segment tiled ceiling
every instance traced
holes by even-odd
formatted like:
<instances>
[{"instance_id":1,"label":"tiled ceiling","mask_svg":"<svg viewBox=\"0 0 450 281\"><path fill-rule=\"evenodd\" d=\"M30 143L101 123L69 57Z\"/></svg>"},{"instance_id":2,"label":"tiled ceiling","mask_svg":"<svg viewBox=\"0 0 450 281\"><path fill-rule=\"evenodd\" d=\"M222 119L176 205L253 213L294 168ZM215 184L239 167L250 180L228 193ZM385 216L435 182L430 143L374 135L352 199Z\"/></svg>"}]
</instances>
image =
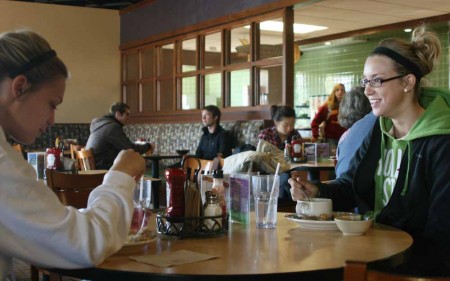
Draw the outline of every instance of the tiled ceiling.
<instances>
[{"instance_id":1,"label":"tiled ceiling","mask_svg":"<svg viewBox=\"0 0 450 281\"><path fill-rule=\"evenodd\" d=\"M430 17L450 14L450 0L321 0L315 0L311 1L307 1L303 4L295 5L294 14L296 23L309 24L328 27L324 30L300 35L295 34L295 40L308 39L357 30L401 22ZM145 0L36 0L13 0L16 1L29 2L97 8L114 9L119 10ZM281 40L280 35L272 32L267 32L261 31L262 36L273 37L273 41ZM183 1L190 1L188 0L180 0L181 6ZM235 42L237 46L241 42ZM248 32L243 29L242 33Z\"/></svg>"},{"instance_id":2,"label":"tiled ceiling","mask_svg":"<svg viewBox=\"0 0 450 281\"><path fill-rule=\"evenodd\" d=\"M297 5L294 12L295 16L295 21L300 23L324 26L328 27L328 29L298 36L295 39L306 39L368 28L423 18L449 14L450 12L450 0L324 0L308 5Z\"/></svg>"}]
</instances>

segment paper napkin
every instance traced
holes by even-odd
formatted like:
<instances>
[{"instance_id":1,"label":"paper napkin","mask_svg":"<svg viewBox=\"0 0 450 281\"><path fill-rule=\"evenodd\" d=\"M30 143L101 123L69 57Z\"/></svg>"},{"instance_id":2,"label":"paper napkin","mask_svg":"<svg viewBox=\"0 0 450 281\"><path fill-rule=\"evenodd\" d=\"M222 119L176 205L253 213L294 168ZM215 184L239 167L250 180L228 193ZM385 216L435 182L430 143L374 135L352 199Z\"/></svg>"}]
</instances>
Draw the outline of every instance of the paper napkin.
<instances>
[{"instance_id":1,"label":"paper napkin","mask_svg":"<svg viewBox=\"0 0 450 281\"><path fill-rule=\"evenodd\" d=\"M218 256L209 255L201 253L191 251L187 250L180 250L175 252L153 255L130 256L130 259L140 262L152 265L159 267L168 267L190 263L202 261L210 259L217 258Z\"/></svg>"}]
</instances>

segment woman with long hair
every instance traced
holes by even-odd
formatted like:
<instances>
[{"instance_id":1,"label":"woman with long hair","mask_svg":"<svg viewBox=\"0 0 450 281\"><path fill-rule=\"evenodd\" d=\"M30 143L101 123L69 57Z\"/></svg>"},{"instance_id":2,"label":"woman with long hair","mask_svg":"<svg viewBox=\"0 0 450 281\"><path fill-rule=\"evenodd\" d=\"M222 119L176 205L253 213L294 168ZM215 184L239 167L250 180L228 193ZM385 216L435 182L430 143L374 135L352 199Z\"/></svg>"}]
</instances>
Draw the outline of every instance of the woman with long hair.
<instances>
[{"instance_id":1,"label":"woman with long hair","mask_svg":"<svg viewBox=\"0 0 450 281\"><path fill-rule=\"evenodd\" d=\"M342 99L345 94L345 86L342 84L336 84L329 95L326 102L320 106L316 114L311 123L312 137L312 142L317 142L319 138L319 126L323 125L323 142L329 143L331 150L336 148L339 139L346 129L341 126L338 121L339 105Z\"/></svg>"}]
</instances>

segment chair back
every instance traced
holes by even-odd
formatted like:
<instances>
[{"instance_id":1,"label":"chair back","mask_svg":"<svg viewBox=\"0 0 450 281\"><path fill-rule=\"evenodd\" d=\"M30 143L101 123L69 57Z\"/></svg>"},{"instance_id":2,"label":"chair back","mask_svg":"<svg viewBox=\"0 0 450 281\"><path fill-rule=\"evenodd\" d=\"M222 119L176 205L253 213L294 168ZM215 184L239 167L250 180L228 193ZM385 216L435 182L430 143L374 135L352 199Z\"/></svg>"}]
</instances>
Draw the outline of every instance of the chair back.
<instances>
[{"instance_id":1,"label":"chair back","mask_svg":"<svg viewBox=\"0 0 450 281\"><path fill-rule=\"evenodd\" d=\"M76 159L76 151L80 151L80 150L85 147L83 145L71 144L70 145L70 151L71 159Z\"/></svg>"},{"instance_id":2,"label":"chair back","mask_svg":"<svg viewBox=\"0 0 450 281\"><path fill-rule=\"evenodd\" d=\"M82 148L80 151L76 151L76 157L80 170L85 170L83 171L90 170L94 170L95 168L95 164L93 150L91 149L86 149Z\"/></svg>"},{"instance_id":3,"label":"chair back","mask_svg":"<svg viewBox=\"0 0 450 281\"><path fill-rule=\"evenodd\" d=\"M420 277L414 276L402 275L395 273L384 272L373 269L368 269L367 263L363 262L355 261L347 261L344 270L344 281L450 281L450 277Z\"/></svg>"},{"instance_id":4,"label":"chair back","mask_svg":"<svg viewBox=\"0 0 450 281\"><path fill-rule=\"evenodd\" d=\"M13 150L15 150L21 153L25 160L27 160L27 156L24 148L22 144L16 143L11 146L15 149Z\"/></svg>"},{"instance_id":5,"label":"chair back","mask_svg":"<svg viewBox=\"0 0 450 281\"><path fill-rule=\"evenodd\" d=\"M17 151L21 153L22 153L24 152L23 147L21 144L15 143L17 144L13 144L12 147Z\"/></svg>"},{"instance_id":6,"label":"chair back","mask_svg":"<svg viewBox=\"0 0 450 281\"><path fill-rule=\"evenodd\" d=\"M188 179L192 182L199 182L199 179L203 170L203 172L212 171L213 160L200 159L193 156L188 156L183 159L182 164L181 163L182 168L186 170Z\"/></svg>"},{"instance_id":7,"label":"chair back","mask_svg":"<svg viewBox=\"0 0 450 281\"><path fill-rule=\"evenodd\" d=\"M78 208L85 208L87 205L88 198L91 191L102 183L106 172L91 174L74 174L48 169L46 170L47 185L53 190L64 205L71 206Z\"/></svg>"}]
</instances>

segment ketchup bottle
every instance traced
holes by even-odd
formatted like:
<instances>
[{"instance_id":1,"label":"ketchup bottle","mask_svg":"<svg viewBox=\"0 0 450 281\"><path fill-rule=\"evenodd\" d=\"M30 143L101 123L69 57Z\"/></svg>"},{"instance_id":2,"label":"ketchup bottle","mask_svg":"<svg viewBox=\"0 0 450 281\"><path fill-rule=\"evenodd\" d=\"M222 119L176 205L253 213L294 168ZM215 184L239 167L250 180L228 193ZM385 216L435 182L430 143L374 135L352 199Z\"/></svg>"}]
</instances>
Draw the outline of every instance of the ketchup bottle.
<instances>
[{"instance_id":1,"label":"ketchup bottle","mask_svg":"<svg viewBox=\"0 0 450 281\"><path fill-rule=\"evenodd\" d=\"M58 148L47 148L46 151L46 158L47 164L46 164L48 169L53 169L60 170L62 169L62 165L60 157L61 153L61 150Z\"/></svg>"},{"instance_id":2,"label":"ketchup bottle","mask_svg":"<svg viewBox=\"0 0 450 281\"><path fill-rule=\"evenodd\" d=\"M292 151L292 157L295 162L300 161L301 161L302 157L303 157L302 152L302 141L297 136L293 136L291 143Z\"/></svg>"},{"instance_id":3,"label":"ketchup bottle","mask_svg":"<svg viewBox=\"0 0 450 281\"><path fill-rule=\"evenodd\" d=\"M167 215L170 217L183 217L185 208L185 200L184 187L187 176L186 171L180 168L169 168L165 170L165 177L170 189L170 194L169 205L167 209Z\"/></svg>"}]
</instances>

